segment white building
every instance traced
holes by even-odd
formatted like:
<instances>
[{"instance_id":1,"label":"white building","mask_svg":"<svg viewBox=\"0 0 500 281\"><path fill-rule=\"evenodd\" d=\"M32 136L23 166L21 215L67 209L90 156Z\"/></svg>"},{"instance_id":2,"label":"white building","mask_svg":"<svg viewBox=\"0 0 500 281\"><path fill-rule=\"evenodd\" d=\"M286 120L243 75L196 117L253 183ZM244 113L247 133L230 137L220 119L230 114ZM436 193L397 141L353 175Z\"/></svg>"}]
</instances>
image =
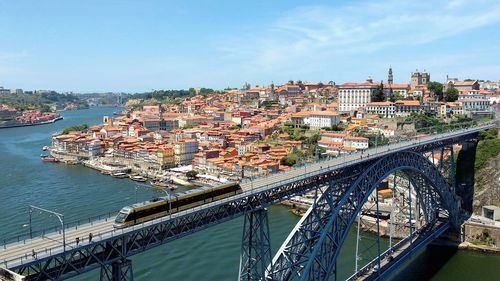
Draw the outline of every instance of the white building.
<instances>
[{"instance_id":1,"label":"white building","mask_svg":"<svg viewBox=\"0 0 500 281\"><path fill-rule=\"evenodd\" d=\"M467 99L487 99L489 98L485 95L481 94L480 90L463 90L459 92L458 100Z\"/></svg>"},{"instance_id":2,"label":"white building","mask_svg":"<svg viewBox=\"0 0 500 281\"><path fill-rule=\"evenodd\" d=\"M367 112L376 114L380 115L384 118L393 118L395 114L395 104L392 102L372 102L367 104L366 109L367 107Z\"/></svg>"},{"instance_id":3,"label":"white building","mask_svg":"<svg viewBox=\"0 0 500 281\"><path fill-rule=\"evenodd\" d=\"M465 112L476 113L486 113L491 111L490 108L489 100L485 99L461 99L463 100L458 100L457 102L462 105L463 109Z\"/></svg>"},{"instance_id":4,"label":"white building","mask_svg":"<svg viewBox=\"0 0 500 281\"><path fill-rule=\"evenodd\" d=\"M345 138L343 144L346 147L351 147L357 149L355 150L360 150L368 149L369 143L369 139L364 137L357 137L349 136Z\"/></svg>"},{"instance_id":5,"label":"white building","mask_svg":"<svg viewBox=\"0 0 500 281\"><path fill-rule=\"evenodd\" d=\"M312 128L316 128L331 127L340 123L340 119L339 114L331 111L303 111L305 112L300 112L292 115L292 121L296 127L303 125L307 125Z\"/></svg>"},{"instance_id":6,"label":"white building","mask_svg":"<svg viewBox=\"0 0 500 281\"><path fill-rule=\"evenodd\" d=\"M377 88L378 84L373 82L369 79L367 82L359 83L345 83L338 86L338 104L339 112L349 112L366 106L370 102L373 91Z\"/></svg>"}]
</instances>

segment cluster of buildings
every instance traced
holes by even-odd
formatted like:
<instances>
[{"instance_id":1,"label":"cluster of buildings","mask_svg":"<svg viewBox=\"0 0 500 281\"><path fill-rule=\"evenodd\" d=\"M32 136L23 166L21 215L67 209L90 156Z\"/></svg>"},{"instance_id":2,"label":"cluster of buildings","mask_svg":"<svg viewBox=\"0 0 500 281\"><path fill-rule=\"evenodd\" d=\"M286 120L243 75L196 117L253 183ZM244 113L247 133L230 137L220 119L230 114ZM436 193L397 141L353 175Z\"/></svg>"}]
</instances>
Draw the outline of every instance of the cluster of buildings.
<instances>
[{"instance_id":1,"label":"cluster of buildings","mask_svg":"<svg viewBox=\"0 0 500 281\"><path fill-rule=\"evenodd\" d=\"M469 116L486 115L491 115L492 111L491 106L500 103L500 90L495 82L481 83L477 80L472 80L460 81L455 78L451 78L447 77L447 81L443 86L443 91L452 87L459 91L458 100L451 102L439 101L437 96L428 89L427 83L431 81L429 72L421 72L417 71L411 74L410 84L394 84L392 81L392 69L389 70L387 83L375 83L370 77L367 81L359 83L345 83L338 86L338 111L341 113L378 114L384 118L405 117L413 113L424 113L441 117L449 117L453 115L465 115ZM374 91L382 84L385 95L389 101L383 101L373 102L372 98ZM491 88L483 88L479 85L485 85Z\"/></svg>"},{"instance_id":2,"label":"cluster of buildings","mask_svg":"<svg viewBox=\"0 0 500 281\"><path fill-rule=\"evenodd\" d=\"M56 121L60 116L56 113L45 113L39 110L26 110L21 112L16 110L16 109L4 104L0 104L0 127L8 127L17 126L38 124L48 122Z\"/></svg>"},{"instance_id":3,"label":"cluster of buildings","mask_svg":"<svg viewBox=\"0 0 500 281\"><path fill-rule=\"evenodd\" d=\"M21 89L8 89L1 86L0 87L0 95L17 94L22 94L23 92L23 90Z\"/></svg>"},{"instance_id":4,"label":"cluster of buildings","mask_svg":"<svg viewBox=\"0 0 500 281\"><path fill-rule=\"evenodd\" d=\"M324 83L313 83L298 81L290 81L283 85L275 85L248 87L211 94L207 96L196 95L175 103L142 106L119 117L103 117L103 124L90 127L87 131L56 135L53 139L52 151L57 154L85 158L110 157L134 170L164 170L179 166L189 166L200 173L232 179L262 175L288 169L283 160L290 154L306 148L311 143L303 140L317 134L317 146L324 154L335 156L369 148L369 139L358 132L391 138L397 134L396 123L390 120L397 117L405 117L415 113L430 113L439 116L448 116L456 114L489 114L491 104L498 103L499 89L482 89L478 81L466 81L450 80L444 87L455 87L460 90L459 100L448 103L439 101L427 87L430 77L430 73L417 71L411 74L410 84L394 84L391 68L386 83L382 83L385 94L390 101L373 102L373 92L381 85L370 79L364 82L336 84L332 82ZM281 129L286 125L293 130L301 130L301 136L291 135ZM145 101L129 100L126 106L139 105ZM339 128L343 128L343 132L331 132Z\"/></svg>"}]
</instances>

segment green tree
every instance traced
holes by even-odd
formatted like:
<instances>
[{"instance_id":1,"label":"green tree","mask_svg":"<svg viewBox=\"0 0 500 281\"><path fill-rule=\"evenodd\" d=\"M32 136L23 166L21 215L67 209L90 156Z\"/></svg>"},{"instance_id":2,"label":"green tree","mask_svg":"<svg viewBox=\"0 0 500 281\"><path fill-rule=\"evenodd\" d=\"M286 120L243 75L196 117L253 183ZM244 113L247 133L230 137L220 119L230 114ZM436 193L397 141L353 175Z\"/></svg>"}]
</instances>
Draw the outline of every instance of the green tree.
<instances>
[{"instance_id":1,"label":"green tree","mask_svg":"<svg viewBox=\"0 0 500 281\"><path fill-rule=\"evenodd\" d=\"M186 177L190 179L196 178L196 177L198 174L198 172L194 170L192 170L187 172L186 173Z\"/></svg>"},{"instance_id":2,"label":"green tree","mask_svg":"<svg viewBox=\"0 0 500 281\"><path fill-rule=\"evenodd\" d=\"M426 85L428 86L428 90L433 93L434 96L438 98L438 100L442 100L443 98L443 84L435 81L431 82L430 82Z\"/></svg>"},{"instance_id":3,"label":"green tree","mask_svg":"<svg viewBox=\"0 0 500 281\"><path fill-rule=\"evenodd\" d=\"M63 131L63 134L67 134L71 132L76 132L83 131L89 128L87 124L80 124L82 125L77 125L65 128Z\"/></svg>"},{"instance_id":4,"label":"green tree","mask_svg":"<svg viewBox=\"0 0 500 281\"><path fill-rule=\"evenodd\" d=\"M457 89L452 87L451 87L447 89L444 94L446 102L452 102L457 100L458 98L459 93Z\"/></svg>"},{"instance_id":5,"label":"green tree","mask_svg":"<svg viewBox=\"0 0 500 281\"><path fill-rule=\"evenodd\" d=\"M297 154L292 153L285 156L283 163L283 164L288 166L292 166L296 165L299 161L299 158Z\"/></svg>"},{"instance_id":6,"label":"green tree","mask_svg":"<svg viewBox=\"0 0 500 281\"><path fill-rule=\"evenodd\" d=\"M496 139L498 134L498 129L494 128L491 129L479 132L482 139Z\"/></svg>"},{"instance_id":7,"label":"green tree","mask_svg":"<svg viewBox=\"0 0 500 281\"><path fill-rule=\"evenodd\" d=\"M373 92L372 95L372 102L381 102L386 100L384 89L382 81Z\"/></svg>"},{"instance_id":8,"label":"green tree","mask_svg":"<svg viewBox=\"0 0 500 281\"><path fill-rule=\"evenodd\" d=\"M51 110L50 106L46 104L42 104L41 109L42 112L51 112Z\"/></svg>"}]
</instances>

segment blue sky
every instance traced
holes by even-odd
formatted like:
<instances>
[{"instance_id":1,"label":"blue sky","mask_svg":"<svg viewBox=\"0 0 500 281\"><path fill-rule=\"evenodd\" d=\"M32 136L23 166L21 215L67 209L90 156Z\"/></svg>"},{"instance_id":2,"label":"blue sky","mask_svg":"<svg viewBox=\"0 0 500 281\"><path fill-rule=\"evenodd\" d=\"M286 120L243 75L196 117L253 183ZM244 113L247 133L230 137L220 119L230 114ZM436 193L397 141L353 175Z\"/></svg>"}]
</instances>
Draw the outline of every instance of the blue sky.
<instances>
[{"instance_id":1,"label":"blue sky","mask_svg":"<svg viewBox=\"0 0 500 281\"><path fill-rule=\"evenodd\" d=\"M499 0L410 1L398 0L342 1L256 0L252 1L216 0L145 1L107 0L73 1L64 0L24 1L0 0L0 84L7 88L46 89L81 92L100 91L123 91L128 92L195 87L239 87L246 81L253 85L280 83L290 80L343 82L365 80L369 74L376 80L385 80L388 67L392 65L396 82L407 83L411 72L417 69L430 71L432 80L443 81L448 73L452 77L500 80L500 4Z\"/></svg>"}]
</instances>

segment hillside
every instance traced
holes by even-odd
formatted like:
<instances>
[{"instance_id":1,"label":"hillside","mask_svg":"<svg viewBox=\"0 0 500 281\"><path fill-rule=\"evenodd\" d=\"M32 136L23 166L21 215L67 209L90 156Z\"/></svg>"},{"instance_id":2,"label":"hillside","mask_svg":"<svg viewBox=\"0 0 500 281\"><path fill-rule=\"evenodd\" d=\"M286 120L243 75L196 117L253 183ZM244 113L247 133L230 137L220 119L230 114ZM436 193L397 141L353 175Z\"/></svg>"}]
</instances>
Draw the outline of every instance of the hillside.
<instances>
[{"instance_id":1,"label":"hillside","mask_svg":"<svg viewBox=\"0 0 500 281\"><path fill-rule=\"evenodd\" d=\"M479 214L481 206L488 205L495 205L500 206L500 138L498 138L498 130L494 129L481 133L482 139L479 143L476 150L475 173L475 187L473 207L475 212Z\"/></svg>"}]
</instances>

